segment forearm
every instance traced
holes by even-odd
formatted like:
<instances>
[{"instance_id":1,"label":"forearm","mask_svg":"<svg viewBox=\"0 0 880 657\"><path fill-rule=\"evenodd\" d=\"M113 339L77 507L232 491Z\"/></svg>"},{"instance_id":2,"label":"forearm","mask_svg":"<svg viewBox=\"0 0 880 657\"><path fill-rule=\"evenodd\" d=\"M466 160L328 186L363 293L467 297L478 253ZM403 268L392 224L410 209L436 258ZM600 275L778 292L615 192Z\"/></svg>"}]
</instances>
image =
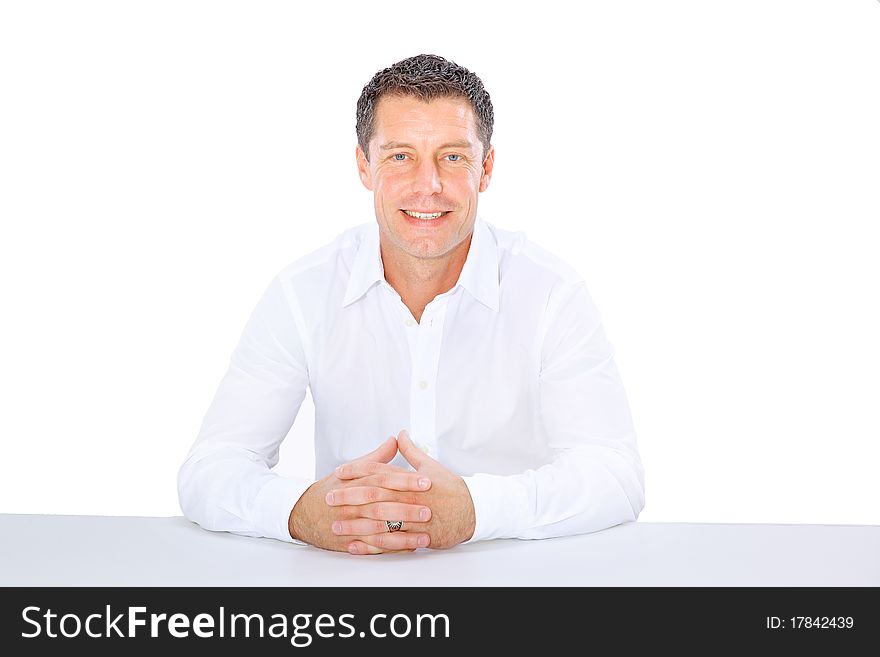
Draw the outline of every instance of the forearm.
<instances>
[{"instance_id":1,"label":"forearm","mask_svg":"<svg viewBox=\"0 0 880 657\"><path fill-rule=\"evenodd\" d=\"M211 531L225 531L251 537L267 537L295 543L288 530L288 520L292 509L302 494L313 482L305 478L283 477L271 471L267 465L247 450L230 446L213 450L209 453L193 452L178 472L178 491L181 508L188 519Z\"/></svg>"},{"instance_id":2,"label":"forearm","mask_svg":"<svg viewBox=\"0 0 880 657\"><path fill-rule=\"evenodd\" d=\"M636 520L644 505L644 476L642 466L637 453L596 445L561 450L553 462L521 474L504 476L500 475L478 474L464 478L473 499L476 518L476 530L469 542L495 538L537 539L598 531L624 522Z\"/></svg>"},{"instance_id":3,"label":"forearm","mask_svg":"<svg viewBox=\"0 0 880 657\"><path fill-rule=\"evenodd\" d=\"M475 474L464 478L474 503L476 529L470 542L494 538L545 538L596 531L636 519L644 506L644 475L626 395L614 362L612 347L605 337L599 315L582 281L561 283L548 304L546 331L541 340L541 365L538 375L538 408L542 427L535 439L544 442L552 452L549 462L535 469L512 475Z\"/></svg>"},{"instance_id":4,"label":"forearm","mask_svg":"<svg viewBox=\"0 0 880 657\"><path fill-rule=\"evenodd\" d=\"M298 328L291 309L294 302L277 276L267 288L251 315L232 355L230 365L204 418L198 435L178 473L178 491L181 508L187 518L212 531L226 531L248 536L270 537L294 543L287 529L287 520L294 505L312 482L304 478L281 477L271 470L278 462L279 446L289 432L305 396L308 383L308 370Z\"/></svg>"}]
</instances>

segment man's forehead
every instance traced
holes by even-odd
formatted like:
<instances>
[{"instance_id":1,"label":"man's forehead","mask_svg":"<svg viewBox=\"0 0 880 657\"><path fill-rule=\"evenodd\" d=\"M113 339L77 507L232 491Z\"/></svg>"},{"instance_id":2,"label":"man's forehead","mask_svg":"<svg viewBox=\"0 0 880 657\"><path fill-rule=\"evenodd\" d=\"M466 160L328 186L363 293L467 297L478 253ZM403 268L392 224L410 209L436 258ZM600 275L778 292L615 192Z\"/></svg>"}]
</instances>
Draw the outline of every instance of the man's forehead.
<instances>
[{"instance_id":1,"label":"man's forehead","mask_svg":"<svg viewBox=\"0 0 880 657\"><path fill-rule=\"evenodd\" d=\"M415 134L422 136L442 136L446 141L463 148L473 145L476 138L476 124L474 112L467 99L458 97L443 97L426 101L416 97L389 96L381 98L375 110L374 136L379 140L380 149L386 150L407 142L410 135Z\"/></svg>"},{"instance_id":2,"label":"man's forehead","mask_svg":"<svg viewBox=\"0 0 880 657\"><path fill-rule=\"evenodd\" d=\"M455 148L468 149L472 148L476 145L468 139L458 139L453 141L448 141L440 145L440 148ZM414 148L413 144L406 142L392 140L378 145L379 150L389 150L405 148Z\"/></svg>"},{"instance_id":3,"label":"man's forehead","mask_svg":"<svg viewBox=\"0 0 880 657\"><path fill-rule=\"evenodd\" d=\"M467 97L462 95L453 93L432 98L424 98L418 95L411 93L400 93L391 91L387 92L380 96L375 105L376 109L386 106L410 106L414 107L425 106L436 106L440 105L457 106L461 107L463 111L473 111L470 102Z\"/></svg>"}]
</instances>

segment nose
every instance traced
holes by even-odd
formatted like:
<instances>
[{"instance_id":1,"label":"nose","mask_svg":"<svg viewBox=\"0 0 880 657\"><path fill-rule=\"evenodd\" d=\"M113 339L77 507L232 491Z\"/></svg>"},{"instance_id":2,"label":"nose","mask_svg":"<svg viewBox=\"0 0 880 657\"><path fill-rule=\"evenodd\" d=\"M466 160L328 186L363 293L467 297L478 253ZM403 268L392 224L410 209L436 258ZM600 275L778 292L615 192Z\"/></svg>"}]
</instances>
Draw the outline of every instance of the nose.
<instances>
[{"instance_id":1,"label":"nose","mask_svg":"<svg viewBox=\"0 0 880 657\"><path fill-rule=\"evenodd\" d=\"M424 158L415 169L412 189L414 193L426 195L436 194L442 192L442 182L439 169L436 162L431 158Z\"/></svg>"}]
</instances>

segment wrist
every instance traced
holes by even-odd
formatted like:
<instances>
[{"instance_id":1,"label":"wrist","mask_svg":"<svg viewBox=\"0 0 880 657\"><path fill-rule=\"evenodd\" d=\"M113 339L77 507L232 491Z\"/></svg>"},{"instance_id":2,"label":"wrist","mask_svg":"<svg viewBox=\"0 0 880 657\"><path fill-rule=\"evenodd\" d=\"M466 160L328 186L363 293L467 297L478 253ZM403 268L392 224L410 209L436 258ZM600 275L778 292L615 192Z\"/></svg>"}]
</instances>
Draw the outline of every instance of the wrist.
<instances>
[{"instance_id":1,"label":"wrist","mask_svg":"<svg viewBox=\"0 0 880 657\"><path fill-rule=\"evenodd\" d=\"M296 507L294 506L289 516L288 523L288 531L291 537L295 540L301 541L304 540L300 537L295 521L295 513Z\"/></svg>"},{"instance_id":2,"label":"wrist","mask_svg":"<svg viewBox=\"0 0 880 657\"><path fill-rule=\"evenodd\" d=\"M308 525L304 517L306 515L306 502L309 492L315 484L312 484L299 498L291 510L288 520L288 531L291 537L295 540L311 544L312 542L307 535Z\"/></svg>"},{"instance_id":3,"label":"wrist","mask_svg":"<svg viewBox=\"0 0 880 657\"><path fill-rule=\"evenodd\" d=\"M476 527L475 509L469 488L463 478L459 477L464 493L463 497L464 501L464 511L461 528L459 544L468 541L473 537Z\"/></svg>"}]
</instances>

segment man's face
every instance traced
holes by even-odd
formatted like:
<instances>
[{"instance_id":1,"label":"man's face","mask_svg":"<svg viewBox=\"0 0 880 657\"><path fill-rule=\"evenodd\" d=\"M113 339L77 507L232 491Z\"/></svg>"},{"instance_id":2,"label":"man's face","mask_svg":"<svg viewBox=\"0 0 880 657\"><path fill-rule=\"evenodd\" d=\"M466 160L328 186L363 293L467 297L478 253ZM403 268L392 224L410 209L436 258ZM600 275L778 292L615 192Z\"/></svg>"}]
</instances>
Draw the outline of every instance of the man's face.
<instances>
[{"instance_id":1,"label":"man's face","mask_svg":"<svg viewBox=\"0 0 880 657\"><path fill-rule=\"evenodd\" d=\"M383 245L417 258L439 258L449 254L465 242L472 232L477 212L478 193L488 188L494 159L494 148L490 149L486 161L482 159L483 146L478 137L475 114L465 98L439 98L427 103L410 96L383 96L376 107L373 137L369 145L370 158L368 163L359 146L356 151L358 169L363 184L373 192L375 210ZM426 217L411 216L413 212L431 215Z\"/></svg>"}]
</instances>

